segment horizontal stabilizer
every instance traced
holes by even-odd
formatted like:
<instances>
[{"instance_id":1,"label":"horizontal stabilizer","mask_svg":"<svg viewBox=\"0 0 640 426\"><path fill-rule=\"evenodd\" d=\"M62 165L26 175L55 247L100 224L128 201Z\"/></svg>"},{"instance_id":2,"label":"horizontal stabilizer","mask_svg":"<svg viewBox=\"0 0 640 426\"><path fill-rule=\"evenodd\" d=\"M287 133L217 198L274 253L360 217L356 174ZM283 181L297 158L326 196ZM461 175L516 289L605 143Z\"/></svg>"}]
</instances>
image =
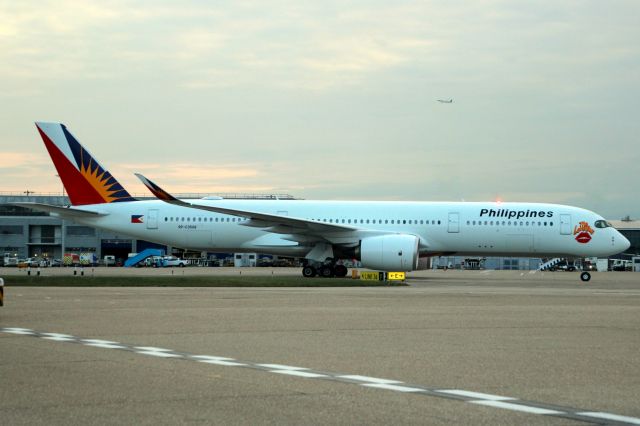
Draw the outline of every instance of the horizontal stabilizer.
<instances>
[{"instance_id":1,"label":"horizontal stabilizer","mask_svg":"<svg viewBox=\"0 0 640 426\"><path fill-rule=\"evenodd\" d=\"M12 205L18 206L38 211L53 213L59 215L60 217L73 219L74 218L85 218L103 216L108 214L104 213L81 209L73 207L66 207L41 203L25 202L23 203L9 203Z\"/></svg>"}]
</instances>

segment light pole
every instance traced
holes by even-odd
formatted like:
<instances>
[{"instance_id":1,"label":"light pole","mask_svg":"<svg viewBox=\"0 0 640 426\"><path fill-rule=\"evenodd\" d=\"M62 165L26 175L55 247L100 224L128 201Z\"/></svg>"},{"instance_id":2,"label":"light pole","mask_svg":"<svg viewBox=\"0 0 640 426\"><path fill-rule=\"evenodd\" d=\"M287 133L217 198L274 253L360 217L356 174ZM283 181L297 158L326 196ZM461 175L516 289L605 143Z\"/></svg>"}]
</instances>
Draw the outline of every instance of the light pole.
<instances>
[{"instance_id":1,"label":"light pole","mask_svg":"<svg viewBox=\"0 0 640 426\"><path fill-rule=\"evenodd\" d=\"M63 183L62 185L62 195L64 198L65 194L65 188ZM58 174L54 175L59 178L60 178L60 175Z\"/></svg>"}]
</instances>

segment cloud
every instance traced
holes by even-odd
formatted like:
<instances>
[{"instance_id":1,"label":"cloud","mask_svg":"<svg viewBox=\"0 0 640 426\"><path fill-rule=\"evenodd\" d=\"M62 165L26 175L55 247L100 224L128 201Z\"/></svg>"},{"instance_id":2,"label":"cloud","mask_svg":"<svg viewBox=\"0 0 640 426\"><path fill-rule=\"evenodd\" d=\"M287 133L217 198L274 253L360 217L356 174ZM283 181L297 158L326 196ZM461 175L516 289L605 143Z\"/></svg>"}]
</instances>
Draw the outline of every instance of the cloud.
<instances>
[{"instance_id":1,"label":"cloud","mask_svg":"<svg viewBox=\"0 0 640 426\"><path fill-rule=\"evenodd\" d=\"M33 155L23 152L14 152L0 151L0 169L10 168L14 168L23 167L29 165L33 160Z\"/></svg>"}]
</instances>

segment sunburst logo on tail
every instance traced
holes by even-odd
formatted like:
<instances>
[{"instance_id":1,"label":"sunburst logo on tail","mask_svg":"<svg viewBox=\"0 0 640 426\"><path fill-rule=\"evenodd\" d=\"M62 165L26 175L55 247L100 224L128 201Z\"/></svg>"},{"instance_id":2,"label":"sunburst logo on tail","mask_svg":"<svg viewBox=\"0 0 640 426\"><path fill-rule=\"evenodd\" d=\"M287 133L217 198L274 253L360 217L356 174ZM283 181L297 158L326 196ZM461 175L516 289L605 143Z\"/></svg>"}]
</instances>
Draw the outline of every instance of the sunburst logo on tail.
<instances>
[{"instance_id":1,"label":"sunburst logo on tail","mask_svg":"<svg viewBox=\"0 0 640 426\"><path fill-rule=\"evenodd\" d=\"M82 164L80 170L81 173L87 181L107 203L117 201L121 198L116 195L122 188L112 177L108 172L103 169L91 159L90 159L87 165Z\"/></svg>"}]
</instances>

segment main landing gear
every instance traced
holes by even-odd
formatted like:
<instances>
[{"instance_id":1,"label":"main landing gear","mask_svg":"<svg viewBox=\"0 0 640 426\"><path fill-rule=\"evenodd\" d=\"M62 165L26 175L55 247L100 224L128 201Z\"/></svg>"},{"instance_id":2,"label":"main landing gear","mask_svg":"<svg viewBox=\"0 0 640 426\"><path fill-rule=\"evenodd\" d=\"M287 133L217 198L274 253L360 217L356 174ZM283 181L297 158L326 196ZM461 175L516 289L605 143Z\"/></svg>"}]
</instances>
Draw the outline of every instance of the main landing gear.
<instances>
[{"instance_id":1,"label":"main landing gear","mask_svg":"<svg viewBox=\"0 0 640 426\"><path fill-rule=\"evenodd\" d=\"M344 265L338 264L327 263L316 265L308 264L303 267L302 272L303 276L307 278L315 277L316 275L323 278L342 277L346 277L348 270Z\"/></svg>"},{"instance_id":2,"label":"main landing gear","mask_svg":"<svg viewBox=\"0 0 640 426\"><path fill-rule=\"evenodd\" d=\"M589 272L585 271L583 272L581 272L580 277L581 281L586 282L587 282L591 279L591 275Z\"/></svg>"}]
</instances>

